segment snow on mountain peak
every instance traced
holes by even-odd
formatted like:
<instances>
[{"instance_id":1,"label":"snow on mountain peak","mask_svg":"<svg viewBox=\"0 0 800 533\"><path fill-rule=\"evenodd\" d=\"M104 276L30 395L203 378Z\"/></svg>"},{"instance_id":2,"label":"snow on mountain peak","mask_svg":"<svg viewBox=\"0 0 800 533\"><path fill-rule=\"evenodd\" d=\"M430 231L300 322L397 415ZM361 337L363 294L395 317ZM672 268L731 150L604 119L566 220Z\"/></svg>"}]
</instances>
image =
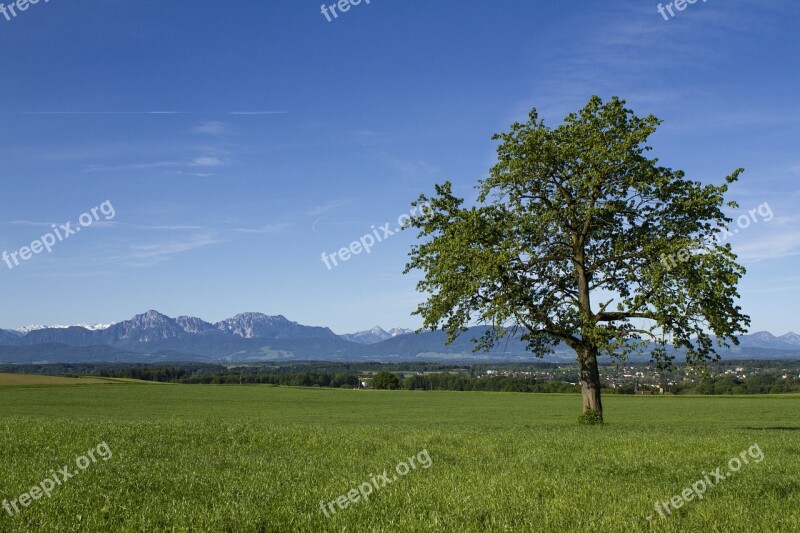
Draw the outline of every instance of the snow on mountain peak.
<instances>
[{"instance_id":1,"label":"snow on mountain peak","mask_svg":"<svg viewBox=\"0 0 800 533\"><path fill-rule=\"evenodd\" d=\"M411 330L400 328L393 328L388 331L379 326L376 326L369 330L357 332L356 333L341 335L345 340L362 344L374 344L403 334L413 333L413 330Z\"/></svg>"},{"instance_id":2,"label":"snow on mountain peak","mask_svg":"<svg viewBox=\"0 0 800 533\"><path fill-rule=\"evenodd\" d=\"M15 330L20 333L25 334L44 329L67 329L71 327L80 327L92 331L104 330L109 328L114 325L114 323L102 324L104 323L88 324L84 322L79 324L67 325L58 324L52 325L32 325L24 326Z\"/></svg>"},{"instance_id":3,"label":"snow on mountain peak","mask_svg":"<svg viewBox=\"0 0 800 533\"><path fill-rule=\"evenodd\" d=\"M779 337L778 338L782 341L788 344L800 345L800 335L794 332L790 332L786 334Z\"/></svg>"}]
</instances>

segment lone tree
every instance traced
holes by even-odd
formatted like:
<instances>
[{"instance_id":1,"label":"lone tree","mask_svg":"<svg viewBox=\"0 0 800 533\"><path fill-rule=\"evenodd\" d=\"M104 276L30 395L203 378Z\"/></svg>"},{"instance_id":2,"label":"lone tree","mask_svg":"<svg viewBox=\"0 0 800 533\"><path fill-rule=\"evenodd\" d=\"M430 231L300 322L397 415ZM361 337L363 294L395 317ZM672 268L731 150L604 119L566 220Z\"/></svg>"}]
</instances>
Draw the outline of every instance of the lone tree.
<instances>
[{"instance_id":1,"label":"lone tree","mask_svg":"<svg viewBox=\"0 0 800 533\"><path fill-rule=\"evenodd\" d=\"M385 371L380 371L375 373L372 380L372 385L374 389L395 390L400 389L400 380L395 374Z\"/></svg>"},{"instance_id":2,"label":"lone tree","mask_svg":"<svg viewBox=\"0 0 800 533\"><path fill-rule=\"evenodd\" d=\"M477 206L464 207L464 200L453 195L450 181L436 187L436 197L421 196L413 205L428 204L429 216L412 219L408 225L419 229L420 244L413 246L405 273L418 269L425 273L417 288L428 296L415 312L424 319L423 329L446 329L449 343L474 324L491 325L475 342L475 351L492 349L506 334L517 334L539 358L562 342L576 351L583 396L583 419L603 422L598 357L606 354L619 360L649 347L658 368L671 368L676 349L685 351L687 365L701 367L709 360L719 359L716 348L738 344L737 335L745 332L750 320L736 304L738 282L745 272L728 245L713 241L732 221L722 212L729 183L736 181L743 169L736 170L719 186L688 180L683 172L659 166L657 159L646 158L648 138L662 121L651 115L640 119L616 97L605 103L595 95L579 113L572 113L556 128L547 127L533 108L526 123L513 123L510 132L492 137L499 141L498 160L487 179L479 181Z\"/></svg>"}]
</instances>

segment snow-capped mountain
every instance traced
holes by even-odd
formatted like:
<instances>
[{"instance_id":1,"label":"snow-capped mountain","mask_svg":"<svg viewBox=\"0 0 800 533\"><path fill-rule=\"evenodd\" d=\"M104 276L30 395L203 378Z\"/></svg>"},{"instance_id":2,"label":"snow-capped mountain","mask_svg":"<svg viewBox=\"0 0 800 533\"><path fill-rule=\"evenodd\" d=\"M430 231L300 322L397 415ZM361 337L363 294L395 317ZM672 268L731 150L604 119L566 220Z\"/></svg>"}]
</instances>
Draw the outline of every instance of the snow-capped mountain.
<instances>
[{"instance_id":1,"label":"snow-capped mountain","mask_svg":"<svg viewBox=\"0 0 800 533\"><path fill-rule=\"evenodd\" d=\"M800 346L800 337L797 333L791 332L781 336L776 336L766 330L747 335L740 336L741 346L746 347L771 348L776 349L791 349Z\"/></svg>"},{"instance_id":2,"label":"snow-capped mountain","mask_svg":"<svg viewBox=\"0 0 800 533\"><path fill-rule=\"evenodd\" d=\"M480 326L448 345L444 330L414 334L412 330L397 328L387 331L378 326L370 330L339 336L326 327L306 326L289 320L282 315L270 316L260 313L245 313L214 323L190 316L173 318L152 310L112 325L30 328L27 332L0 330L0 362L11 363L46 361L52 362L231 361L273 361L279 359L326 361L418 360L419 357L474 358L472 338L480 338L487 327ZM740 336L741 345L722 352L725 358L781 359L800 358L800 335L791 332L779 337L767 332ZM532 356L518 337L485 357L500 360L529 361ZM557 347L550 360L574 360L574 355L566 345Z\"/></svg>"},{"instance_id":3,"label":"snow-capped mountain","mask_svg":"<svg viewBox=\"0 0 800 533\"><path fill-rule=\"evenodd\" d=\"M342 338L351 342L355 342L361 344L372 344L402 335L413 333L413 330L411 330L400 328L393 328L387 332L379 326L376 326L369 330L348 334L341 335Z\"/></svg>"},{"instance_id":4,"label":"snow-capped mountain","mask_svg":"<svg viewBox=\"0 0 800 533\"><path fill-rule=\"evenodd\" d=\"M311 338L328 339L339 339L330 329L323 327L305 326L287 319L283 315L271 316L260 313L246 313L212 324L196 317L184 316L172 318L153 310L112 325L84 326L37 326L28 328L24 331L16 331L3 334L3 342L20 338L17 344L28 345L46 343L57 343L75 346L106 345L127 348L139 344L145 344L168 340L172 341L200 337L207 339L209 335L219 338L266 339L307 339Z\"/></svg>"},{"instance_id":5,"label":"snow-capped mountain","mask_svg":"<svg viewBox=\"0 0 800 533\"><path fill-rule=\"evenodd\" d=\"M321 327L305 326L287 319L283 315L269 316L262 313L247 312L219 322L213 325L217 330L244 338L287 338L295 336L329 338L333 338L337 336L328 328Z\"/></svg>"},{"instance_id":6,"label":"snow-capped mountain","mask_svg":"<svg viewBox=\"0 0 800 533\"><path fill-rule=\"evenodd\" d=\"M794 332L790 332L777 338L785 344L800 345L800 335Z\"/></svg>"},{"instance_id":7,"label":"snow-capped mountain","mask_svg":"<svg viewBox=\"0 0 800 533\"><path fill-rule=\"evenodd\" d=\"M21 334L26 334L34 331L46 329L67 329L71 327L81 327L90 331L98 331L107 329L114 325L114 323L105 324L101 323L93 324L84 323L69 325L63 325L59 324L53 325L30 325L19 328L15 330Z\"/></svg>"},{"instance_id":8,"label":"snow-capped mountain","mask_svg":"<svg viewBox=\"0 0 800 533\"><path fill-rule=\"evenodd\" d=\"M186 316L182 316L175 319L175 320L183 329L186 333L203 333L214 330L216 329L214 325L199 318Z\"/></svg>"},{"instance_id":9,"label":"snow-capped mountain","mask_svg":"<svg viewBox=\"0 0 800 533\"><path fill-rule=\"evenodd\" d=\"M179 324L176 320L160 313L154 310L151 310L146 313L134 316L131 320L124 321L117 324L107 330L115 340L130 342L145 343L167 339L176 338L186 334L184 327Z\"/></svg>"}]
</instances>

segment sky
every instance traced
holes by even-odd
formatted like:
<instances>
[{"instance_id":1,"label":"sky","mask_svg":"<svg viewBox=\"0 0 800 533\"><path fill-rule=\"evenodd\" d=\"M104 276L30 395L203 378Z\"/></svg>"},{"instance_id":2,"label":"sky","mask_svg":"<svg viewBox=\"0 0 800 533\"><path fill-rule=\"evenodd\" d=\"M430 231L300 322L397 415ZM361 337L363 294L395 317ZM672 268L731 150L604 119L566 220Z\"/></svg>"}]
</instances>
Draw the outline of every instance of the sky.
<instances>
[{"instance_id":1,"label":"sky","mask_svg":"<svg viewBox=\"0 0 800 533\"><path fill-rule=\"evenodd\" d=\"M708 0L659 14L657 1L509 1L497 2L365 0L328 21L317 1L223 2L130 0L85 1L49 0L0 17L0 252L11 254L54 231L65 235L11 267L0 261L0 328L12 329L31 324L118 322L153 308L170 316L191 315L213 322L247 311L280 314L304 324L329 326L338 334L379 326L417 328L421 321L411 314L423 297L414 290L420 274L402 275L414 233L388 235L370 249L328 268L323 258L389 223L392 231L413 200L448 179L468 201L497 158L493 137L535 109L553 127L596 94L605 100L618 95L639 115L654 114L665 122L650 140L659 161L705 183L719 183L737 167L747 169L730 194L741 206L736 216L765 205L757 219L728 239L749 272L740 285L742 310L753 318L751 331L800 331L796 302L800 299L800 103L798 4L790 1Z\"/></svg>"}]
</instances>

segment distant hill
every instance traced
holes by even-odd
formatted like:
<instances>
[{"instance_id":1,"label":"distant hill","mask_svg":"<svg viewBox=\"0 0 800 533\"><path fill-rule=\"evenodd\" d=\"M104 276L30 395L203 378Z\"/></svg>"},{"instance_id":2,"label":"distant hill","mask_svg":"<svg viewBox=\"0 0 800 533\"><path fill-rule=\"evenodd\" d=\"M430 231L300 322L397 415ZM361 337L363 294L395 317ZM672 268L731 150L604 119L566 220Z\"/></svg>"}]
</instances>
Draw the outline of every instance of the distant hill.
<instances>
[{"instance_id":1,"label":"distant hill","mask_svg":"<svg viewBox=\"0 0 800 533\"><path fill-rule=\"evenodd\" d=\"M52 362L57 363L92 362L225 362L238 363L289 360L372 361L537 361L518 338L505 339L489 353L472 353L472 338L480 337L487 328L475 327L447 346L443 331L415 333L399 329L386 331L379 327L357 333L338 336L327 327L307 326L291 321L281 315L271 316L260 313L243 313L213 324L199 318L186 316L172 318L152 310L126 321L103 327L62 326L27 329L23 331L0 330L0 363ZM759 332L740 337L741 345L721 353L725 358L774 359L800 358L800 335L791 333L778 337L768 332ZM575 358L574 351L561 344L545 361L572 362ZM646 360L648 355L638 356L634 360Z\"/></svg>"}]
</instances>

